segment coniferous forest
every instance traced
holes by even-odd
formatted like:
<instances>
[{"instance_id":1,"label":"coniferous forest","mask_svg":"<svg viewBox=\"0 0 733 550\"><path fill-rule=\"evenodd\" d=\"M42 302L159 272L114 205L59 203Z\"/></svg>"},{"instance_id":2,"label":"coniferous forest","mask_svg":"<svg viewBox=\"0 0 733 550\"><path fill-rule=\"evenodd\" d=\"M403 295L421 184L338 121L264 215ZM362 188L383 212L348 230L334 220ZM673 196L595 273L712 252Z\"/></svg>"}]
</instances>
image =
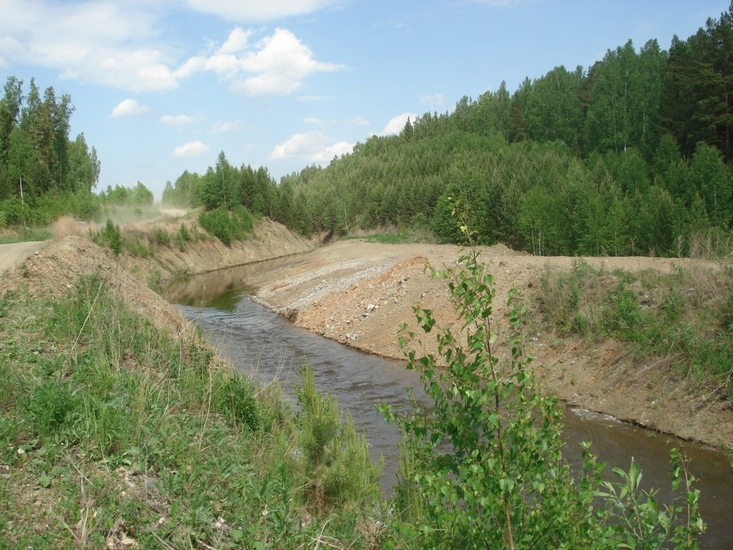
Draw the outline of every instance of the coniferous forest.
<instances>
[{"instance_id":1,"label":"coniferous forest","mask_svg":"<svg viewBox=\"0 0 733 550\"><path fill-rule=\"evenodd\" d=\"M264 168L230 166L223 152L204 176L186 172L164 190L164 201L210 209L243 205L253 213L267 215L303 234L344 234L352 230L390 227L431 230L440 242L457 242L461 236L451 215L453 199L461 202L482 244L500 243L539 255L714 255L729 253L733 222L733 182L730 165L733 154L733 3L729 10L710 20L687 40L674 36L667 51L652 39L638 49L630 41L610 51L589 69L557 67L535 80L527 79L512 93L503 85L474 99L463 97L451 113L427 113L407 123L398 136L373 136L354 147L353 153L334 159L328 167L310 166L284 177L277 185Z\"/></svg>"},{"instance_id":2,"label":"coniferous forest","mask_svg":"<svg viewBox=\"0 0 733 550\"><path fill-rule=\"evenodd\" d=\"M98 213L98 202L91 193L99 178L100 165L95 148L87 145L84 135L80 134L74 139L70 140L70 119L75 109L68 94L57 97L53 87L46 88L43 95L32 78L26 96L22 81L12 76L7 79L0 105L0 229L6 225L35 224L40 225L49 223L61 215L73 214L82 219L90 219Z\"/></svg>"}]
</instances>

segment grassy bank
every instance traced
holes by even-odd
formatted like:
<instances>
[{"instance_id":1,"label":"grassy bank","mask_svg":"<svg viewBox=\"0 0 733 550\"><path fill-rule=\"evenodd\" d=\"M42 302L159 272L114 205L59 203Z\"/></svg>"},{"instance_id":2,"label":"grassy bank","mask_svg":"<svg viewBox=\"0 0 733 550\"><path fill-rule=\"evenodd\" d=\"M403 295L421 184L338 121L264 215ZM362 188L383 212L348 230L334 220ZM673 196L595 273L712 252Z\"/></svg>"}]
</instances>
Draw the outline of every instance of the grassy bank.
<instances>
[{"instance_id":1,"label":"grassy bank","mask_svg":"<svg viewBox=\"0 0 733 550\"><path fill-rule=\"evenodd\" d=\"M297 410L290 410L274 385L263 389L216 360L211 350L196 338L176 339L128 309L100 278L82 278L62 299L32 298L22 290L6 293L0 302L0 527L0 548L219 548L312 547L318 544L346 547L368 546L367 528L375 514L378 491L377 470L368 463L365 441L342 419L335 402L314 392L306 372Z\"/></svg>"},{"instance_id":2,"label":"grassy bank","mask_svg":"<svg viewBox=\"0 0 733 550\"><path fill-rule=\"evenodd\" d=\"M733 400L733 268L717 270L678 267L671 275L651 270L638 272L596 269L581 260L576 260L571 271L545 270L539 299L545 318L560 335L579 334L595 342L611 338L624 342L632 354L644 362L653 359L660 368L660 376L671 376L688 381L709 399Z\"/></svg>"}]
</instances>

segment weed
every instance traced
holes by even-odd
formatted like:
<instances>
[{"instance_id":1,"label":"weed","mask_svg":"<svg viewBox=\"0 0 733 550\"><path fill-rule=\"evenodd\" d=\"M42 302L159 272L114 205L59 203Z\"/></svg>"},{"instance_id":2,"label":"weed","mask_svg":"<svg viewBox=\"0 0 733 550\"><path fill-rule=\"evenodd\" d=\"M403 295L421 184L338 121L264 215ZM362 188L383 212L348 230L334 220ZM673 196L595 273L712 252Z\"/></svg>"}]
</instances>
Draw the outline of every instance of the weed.
<instances>
[{"instance_id":1,"label":"weed","mask_svg":"<svg viewBox=\"0 0 733 550\"><path fill-rule=\"evenodd\" d=\"M171 243L171 238L167 231L161 228L156 228L153 233L154 237L155 243L160 246L164 246L168 247Z\"/></svg>"},{"instance_id":2,"label":"weed","mask_svg":"<svg viewBox=\"0 0 733 550\"><path fill-rule=\"evenodd\" d=\"M148 287L158 294L162 294L164 290L164 281L162 273L158 268L153 268L147 280Z\"/></svg>"},{"instance_id":3,"label":"weed","mask_svg":"<svg viewBox=\"0 0 733 550\"><path fill-rule=\"evenodd\" d=\"M672 356L678 373L683 376L692 376L703 385L707 377L725 399L729 392L727 381L733 378L733 276L731 270L720 271L686 270L679 267L671 274L646 271L638 273L615 270L611 276L576 261L570 272L552 272L547 268L542 277L542 291L538 298L545 320L561 334L575 333L602 339L612 337L631 344L639 357Z\"/></svg>"}]
</instances>

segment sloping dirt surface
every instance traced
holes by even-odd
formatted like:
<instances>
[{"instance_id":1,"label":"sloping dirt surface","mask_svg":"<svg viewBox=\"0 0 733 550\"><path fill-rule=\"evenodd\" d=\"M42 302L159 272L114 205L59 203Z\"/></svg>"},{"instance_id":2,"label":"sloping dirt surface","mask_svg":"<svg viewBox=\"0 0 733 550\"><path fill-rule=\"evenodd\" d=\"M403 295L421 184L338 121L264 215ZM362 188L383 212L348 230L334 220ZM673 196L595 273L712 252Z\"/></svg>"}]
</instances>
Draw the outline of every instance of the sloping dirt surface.
<instances>
[{"instance_id":1,"label":"sloping dirt surface","mask_svg":"<svg viewBox=\"0 0 733 550\"><path fill-rule=\"evenodd\" d=\"M334 243L269 270L261 271L247 281L257 288L257 299L301 327L367 352L397 358L404 357L398 345L398 332L403 323L419 333L412 306L432 309L439 325L456 329L458 320L452 310L445 281L431 278L428 267L454 266L461 253L456 246L423 244L388 245L349 240ZM568 403L607 414L664 432L722 447L733 447L733 415L727 402L690 392L685 383L670 377L656 364L638 364L614 341L590 345L584 340L559 338L541 328L541 323L531 322L527 350L535 359L533 365L542 383ZM481 256L494 278L496 293L492 323L506 337L506 301L509 290L515 288L528 297L539 289L540 277L545 269L570 269L575 259L568 257L533 257L499 245L482 249ZM671 272L677 266L716 269L718 264L682 259L665 259L642 257L583 258L596 268ZM430 334L421 337L426 352L437 353L434 339ZM497 352L506 356L509 351L505 345Z\"/></svg>"},{"instance_id":2,"label":"sloping dirt surface","mask_svg":"<svg viewBox=\"0 0 733 550\"><path fill-rule=\"evenodd\" d=\"M4 244L0 245L0 274L20 263L28 257L39 252L46 246L47 241L31 241L12 244Z\"/></svg>"}]
</instances>

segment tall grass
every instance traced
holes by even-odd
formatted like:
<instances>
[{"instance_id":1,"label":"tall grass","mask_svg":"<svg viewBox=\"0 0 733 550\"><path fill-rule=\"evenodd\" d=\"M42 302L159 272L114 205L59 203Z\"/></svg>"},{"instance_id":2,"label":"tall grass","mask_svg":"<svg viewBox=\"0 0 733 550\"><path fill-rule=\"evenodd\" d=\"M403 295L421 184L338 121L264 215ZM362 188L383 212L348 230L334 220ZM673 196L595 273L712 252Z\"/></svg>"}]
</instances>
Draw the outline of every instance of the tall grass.
<instances>
[{"instance_id":1,"label":"tall grass","mask_svg":"<svg viewBox=\"0 0 733 550\"><path fill-rule=\"evenodd\" d=\"M13 476L0 476L0 527L5 547L124 547L135 542L144 548L223 548L258 547L299 548L327 539L350 547L361 543L357 526L375 507L374 485L344 492L329 510L345 510L336 517L325 519L307 488L324 482L307 459L301 436L307 425L307 412L296 417L281 400L277 387L259 388L256 383L219 361L208 347L194 337L180 340L153 326L149 320L131 312L100 278L81 278L69 296L61 301L33 300L21 292L4 295L0 303L0 462ZM344 483L359 474L346 466Z\"/></svg>"},{"instance_id":2,"label":"tall grass","mask_svg":"<svg viewBox=\"0 0 733 550\"><path fill-rule=\"evenodd\" d=\"M561 334L577 334L600 339L611 337L631 343L639 356L666 356L681 377L694 377L696 382L711 385L729 399L733 399L733 269L717 270L678 267L673 274L663 274L652 270L639 272L597 270L578 259L570 271L555 271L548 269L544 272L539 300L546 320Z\"/></svg>"}]
</instances>

